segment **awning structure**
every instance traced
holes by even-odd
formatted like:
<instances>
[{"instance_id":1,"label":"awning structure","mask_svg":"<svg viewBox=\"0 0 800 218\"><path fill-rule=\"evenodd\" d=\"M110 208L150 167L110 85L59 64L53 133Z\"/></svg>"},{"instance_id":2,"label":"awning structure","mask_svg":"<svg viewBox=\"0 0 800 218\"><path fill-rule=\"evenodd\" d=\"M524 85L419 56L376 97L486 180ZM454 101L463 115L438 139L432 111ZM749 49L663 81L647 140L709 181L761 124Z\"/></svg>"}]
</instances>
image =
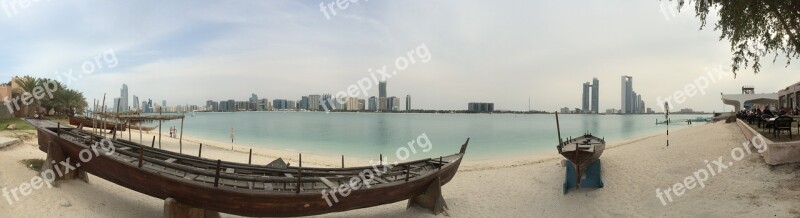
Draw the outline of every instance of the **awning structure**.
<instances>
[{"instance_id":1,"label":"awning structure","mask_svg":"<svg viewBox=\"0 0 800 218\"><path fill-rule=\"evenodd\" d=\"M744 106L745 104L764 105L778 105L779 101L779 93L769 93L767 94L742 94L722 95L722 100L724 104L730 105L734 107L736 112L740 111Z\"/></svg>"}]
</instances>

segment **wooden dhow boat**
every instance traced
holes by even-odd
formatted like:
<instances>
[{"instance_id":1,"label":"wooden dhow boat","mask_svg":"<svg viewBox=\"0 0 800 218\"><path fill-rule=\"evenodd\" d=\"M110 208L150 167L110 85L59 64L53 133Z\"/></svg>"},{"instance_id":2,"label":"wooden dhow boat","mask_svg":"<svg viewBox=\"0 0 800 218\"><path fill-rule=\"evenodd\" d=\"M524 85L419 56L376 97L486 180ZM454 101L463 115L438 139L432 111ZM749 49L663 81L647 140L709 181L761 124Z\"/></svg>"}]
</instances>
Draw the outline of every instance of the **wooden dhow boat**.
<instances>
[{"instance_id":1,"label":"wooden dhow boat","mask_svg":"<svg viewBox=\"0 0 800 218\"><path fill-rule=\"evenodd\" d=\"M605 142L604 138L600 138L592 135L591 133L587 133L582 136L575 138L569 138L565 141L561 138L560 129L560 125L558 121L558 113L556 113L557 128L559 140L559 144L557 147L558 152L574 165L576 169L577 188L580 188L580 184L584 174L591 165L600 158L605 148Z\"/></svg>"},{"instance_id":2,"label":"wooden dhow boat","mask_svg":"<svg viewBox=\"0 0 800 218\"><path fill-rule=\"evenodd\" d=\"M70 116L69 119L69 124L71 125L84 127L102 129L122 131L126 131L126 125L121 123L112 122L103 120L80 116Z\"/></svg>"},{"instance_id":3,"label":"wooden dhow boat","mask_svg":"<svg viewBox=\"0 0 800 218\"><path fill-rule=\"evenodd\" d=\"M62 126L51 121L28 119L37 129L40 149L48 153L48 161L63 161L68 158L74 167L79 165L78 172L86 172L135 191L161 199L171 199L194 208L243 216L273 216L278 217L315 215L376 206L409 200L409 206L416 205L432 210L436 214L443 212L447 207L441 194L441 187L453 179L465 154L469 139L461 146L460 152L448 156L418 160L390 165L332 168L302 167L302 155L298 166L272 163L268 165L255 165L210 159L158 149L118 138L110 139L80 129ZM114 153L108 155L102 151L88 162L79 162L83 150L92 150L92 144L101 143L103 139L113 142Z\"/></svg>"}]
</instances>

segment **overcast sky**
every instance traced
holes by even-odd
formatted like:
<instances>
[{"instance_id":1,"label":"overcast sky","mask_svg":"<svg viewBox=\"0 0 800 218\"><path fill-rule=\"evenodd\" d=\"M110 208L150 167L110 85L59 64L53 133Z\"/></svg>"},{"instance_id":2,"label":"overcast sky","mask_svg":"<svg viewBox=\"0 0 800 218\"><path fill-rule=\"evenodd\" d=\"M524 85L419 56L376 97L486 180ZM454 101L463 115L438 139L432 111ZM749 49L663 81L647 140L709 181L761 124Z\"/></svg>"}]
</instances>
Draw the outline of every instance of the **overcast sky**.
<instances>
[{"instance_id":1,"label":"overcast sky","mask_svg":"<svg viewBox=\"0 0 800 218\"><path fill-rule=\"evenodd\" d=\"M527 110L530 96L532 109L552 111L562 107L580 108L582 83L597 77L600 81L600 110L620 107L620 76L632 75L635 89L651 108L658 97L666 98L718 66L729 70L731 56L728 40L719 41L719 33L711 29L699 30L700 22L692 13L664 14L658 1L607 0L603 1L359 1L342 10L335 5L336 15L321 13L320 3L328 4L333 1L36 1L29 5L7 4L0 11L0 80L5 81L17 74L60 79L89 98L118 97L122 83L128 84L130 94L160 102L165 99L171 104L205 104L205 100L246 100L252 92L263 98L299 99L303 95L340 92L371 74L367 69L395 68L395 61L421 45L426 45L430 54L429 62L418 61L388 80L388 96L412 96L415 109L466 109L467 103L474 101L494 102L497 109ZM706 95L697 95L674 107L711 111L724 109L718 93L739 93L742 85L754 85L757 92L773 92L800 81L800 67L796 64L786 67L785 60L779 58L777 63L765 62L759 75L744 69L735 80L731 74L709 85ZM368 95L378 95L376 84ZM66 78L71 69L74 80Z\"/></svg>"}]
</instances>

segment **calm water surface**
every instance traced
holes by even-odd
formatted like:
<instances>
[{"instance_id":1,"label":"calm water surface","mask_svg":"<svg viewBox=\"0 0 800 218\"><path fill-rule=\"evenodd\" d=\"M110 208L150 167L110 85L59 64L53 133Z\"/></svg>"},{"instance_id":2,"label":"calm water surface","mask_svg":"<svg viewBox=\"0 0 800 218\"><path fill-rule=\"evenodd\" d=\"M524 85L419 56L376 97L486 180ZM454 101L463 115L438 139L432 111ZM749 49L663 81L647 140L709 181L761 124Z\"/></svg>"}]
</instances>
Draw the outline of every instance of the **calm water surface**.
<instances>
[{"instance_id":1,"label":"calm water surface","mask_svg":"<svg viewBox=\"0 0 800 218\"><path fill-rule=\"evenodd\" d=\"M407 143L423 134L427 135L433 145L431 150L423 154L420 148L414 158L431 157L456 153L467 138L471 138L467 159L487 159L510 155L533 155L543 152L555 152L557 137L554 115L474 114L394 114L360 113L284 112L239 112L235 113L198 113L194 116L186 116L184 135L220 141L230 141L230 129L234 127L236 144L309 153L377 158L378 154L395 154L400 147L408 147ZM656 120L664 120L663 115L560 115L562 137L577 136L587 131L604 138L610 143L624 139L655 134L667 130L665 125L655 125ZM672 120L694 118L700 115L671 115ZM180 126L180 121L173 121L164 124L163 131L167 131L169 125ZM684 128L688 125L670 125L671 129Z\"/></svg>"}]
</instances>

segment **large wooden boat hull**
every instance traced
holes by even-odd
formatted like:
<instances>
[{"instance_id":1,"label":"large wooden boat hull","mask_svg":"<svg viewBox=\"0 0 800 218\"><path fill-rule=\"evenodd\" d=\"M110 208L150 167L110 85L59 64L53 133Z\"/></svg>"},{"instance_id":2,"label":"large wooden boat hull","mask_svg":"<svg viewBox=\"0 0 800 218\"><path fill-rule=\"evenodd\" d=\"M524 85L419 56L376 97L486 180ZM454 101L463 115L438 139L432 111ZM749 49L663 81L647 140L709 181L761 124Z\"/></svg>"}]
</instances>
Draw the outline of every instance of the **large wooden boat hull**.
<instances>
[{"instance_id":1,"label":"large wooden boat hull","mask_svg":"<svg viewBox=\"0 0 800 218\"><path fill-rule=\"evenodd\" d=\"M559 153L576 166L576 176L579 185L583 174L591 164L598 160L602 154L605 148L605 140L588 134L583 136L567 140L558 146L557 145ZM582 148L588 148L586 149L580 149Z\"/></svg>"},{"instance_id":2,"label":"large wooden boat hull","mask_svg":"<svg viewBox=\"0 0 800 218\"><path fill-rule=\"evenodd\" d=\"M444 158L451 162L441 166L440 170L434 170L413 178L406 182L374 185L370 188L352 191L346 198L337 193L339 202L329 206L322 192L309 192L291 193L274 191L249 191L225 187L216 188L208 184L169 176L138 167L136 162L121 161L102 152L90 161L79 165L81 170L119 185L144 194L161 199L172 198L186 205L213 211L244 216L273 216L278 217L315 215L376 206L402 201L424 194L431 185L438 180L443 185L452 180L458 169L464 154L466 143L462 148L462 152ZM78 166L79 154L83 149L91 149L85 144L66 139L58 134L57 131L72 131L66 127L59 130L37 126L40 149L46 153L48 146L59 146L65 156L70 158L73 166ZM330 172L338 170L331 167ZM333 202L335 198L327 198Z\"/></svg>"},{"instance_id":3,"label":"large wooden boat hull","mask_svg":"<svg viewBox=\"0 0 800 218\"><path fill-rule=\"evenodd\" d=\"M101 128L110 130L125 131L126 129L126 125L122 124L116 124L111 122L101 121L94 121L90 118L81 117L77 117L73 116L74 117L69 117L69 121L70 125L86 127L93 128Z\"/></svg>"}]
</instances>

